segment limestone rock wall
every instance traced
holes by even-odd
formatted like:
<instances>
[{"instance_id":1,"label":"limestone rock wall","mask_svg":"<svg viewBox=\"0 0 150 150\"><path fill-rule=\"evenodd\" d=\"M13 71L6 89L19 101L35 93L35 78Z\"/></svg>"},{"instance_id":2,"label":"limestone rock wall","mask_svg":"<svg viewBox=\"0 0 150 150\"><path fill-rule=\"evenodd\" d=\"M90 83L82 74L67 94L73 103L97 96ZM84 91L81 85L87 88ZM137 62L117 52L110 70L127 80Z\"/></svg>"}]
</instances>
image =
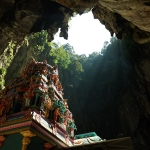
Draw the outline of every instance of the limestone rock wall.
<instances>
[{"instance_id":1,"label":"limestone rock wall","mask_svg":"<svg viewBox=\"0 0 150 150\"><path fill-rule=\"evenodd\" d=\"M54 0L57 2L81 14L90 10L93 9L93 13L95 18L99 19L101 23L105 25L105 27L109 30L111 34L115 33L116 34L118 38L122 38L123 35L126 34L126 30L130 31L132 28L132 34L135 41L141 44L145 43L150 42L150 26L149 28L150 21L149 17L150 13L150 2L145 0L94 0L77 0L79 1L73 0L68 1L66 0Z\"/></svg>"},{"instance_id":2,"label":"limestone rock wall","mask_svg":"<svg viewBox=\"0 0 150 150\"><path fill-rule=\"evenodd\" d=\"M32 0L30 1L26 0L20 1L22 0L2 0L0 6L0 54L2 54L4 50L8 45L8 43L12 40L17 45L21 44L21 43L25 37L26 36L33 32L38 32L42 30L48 30L49 36L48 38L50 41L53 40L53 35L57 32L60 27L61 29L61 36L63 36L66 40L68 36L67 32L68 30L68 20L72 14L71 10L55 2L54 2L47 0L42 1L40 0Z\"/></svg>"},{"instance_id":3,"label":"limestone rock wall","mask_svg":"<svg viewBox=\"0 0 150 150\"><path fill-rule=\"evenodd\" d=\"M150 42L150 18L149 20L150 12L150 0L52 0L54 1L46 0L1 0L0 3L0 56L7 47L10 41L14 42L16 46L20 45L24 38L26 36L34 32L37 32L43 30L47 30L49 34L48 38L51 42L53 36L61 27L61 31L60 35L67 39L68 35L67 33L68 27L68 20L74 11L81 14L86 12L92 9L95 18L99 19L102 24L109 30L112 35L115 33L120 40L124 36L128 37L129 33L135 41L141 44ZM135 80L136 86L131 86L125 94L122 100L122 105L119 107L121 127L120 128L128 135L132 134L132 140L135 146L136 150L149 150L150 148L149 146L150 132L149 128L150 124L150 107L149 103L150 95L149 96L150 90L150 61L149 63L150 58L149 49L145 48L150 45L140 45L134 52L131 59L133 62L133 70L136 71ZM8 84L12 74L19 73L15 66L24 62L24 57L27 57L28 53L23 53L24 49L18 49L21 51L17 54L22 56L21 57L17 56L17 61L12 63L8 69L14 68L7 77ZM14 54L18 52L14 50Z\"/></svg>"},{"instance_id":4,"label":"limestone rock wall","mask_svg":"<svg viewBox=\"0 0 150 150\"><path fill-rule=\"evenodd\" d=\"M147 0L122 0L118 1L114 0L58 0L42 0L44 1L39 0L35 1L35 0L1 0L0 11L0 54L2 54L4 50L8 45L8 44L12 39L16 44L16 46L22 42L25 36L26 36L33 32L37 32L43 30L48 30L49 34L49 40L53 40L53 36L58 30L58 28L61 28L61 32L60 36L61 36L67 39L68 35L67 33L68 27L68 20L74 11L81 14L86 12L92 9L95 18L99 19L102 24L104 24L111 34L115 33L119 39L121 38L129 32L132 34L135 41L141 44L146 43L150 41L150 26L149 28L150 21L149 17L150 13L150 2Z\"/></svg>"},{"instance_id":5,"label":"limestone rock wall","mask_svg":"<svg viewBox=\"0 0 150 150\"><path fill-rule=\"evenodd\" d=\"M150 69L149 71L150 63L149 59L150 57L149 44L139 45L137 44L131 52L131 56L132 56L130 60L132 63L133 76L133 80L131 82L129 87L122 98L121 103L121 104L118 109L119 109L119 113L120 115L119 119L121 123L120 129L127 135L130 135L132 138L132 142L134 146L135 150L149 150L150 148L150 132L149 128L150 124Z\"/></svg>"},{"instance_id":6,"label":"limestone rock wall","mask_svg":"<svg viewBox=\"0 0 150 150\"><path fill-rule=\"evenodd\" d=\"M105 25L107 29L112 33L110 34L114 33L116 34L118 38L122 38L122 36L130 31L131 35L132 34L135 41L141 44L150 42L150 28L149 26L150 20L148 16L150 15L150 2L143 1L138 0L140 1L133 0L135 1L129 0L123 0L119 1L111 0L101 0L103 1L99 1L95 7L94 6L93 13L95 18L99 19L101 23Z\"/></svg>"}]
</instances>

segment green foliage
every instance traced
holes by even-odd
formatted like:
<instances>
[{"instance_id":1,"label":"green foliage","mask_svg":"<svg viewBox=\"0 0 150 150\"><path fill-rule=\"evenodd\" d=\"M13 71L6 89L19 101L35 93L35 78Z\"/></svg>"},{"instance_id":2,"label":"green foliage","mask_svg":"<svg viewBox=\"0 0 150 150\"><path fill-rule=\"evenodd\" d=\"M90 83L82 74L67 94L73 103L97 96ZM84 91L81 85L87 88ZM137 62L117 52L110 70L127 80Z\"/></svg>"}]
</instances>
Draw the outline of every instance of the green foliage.
<instances>
[{"instance_id":1,"label":"green foliage","mask_svg":"<svg viewBox=\"0 0 150 150\"><path fill-rule=\"evenodd\" d=\"M76 74L80 73L84 71L82 67L82 65L77 59L73 59L70 64L69 67L70 73L72 74Z\"/></svg>"},{"instance_id":2,"label":"green foliage","mask_svg":"<svg viewBox=\"0 0 150 150\"><path fill-rule=\"evenodd\" d=\"M47 39L48 33L47 32L43 30L43 31L35 33L29 37L27 38L25 38L25 42L27 46L31 45L32 43L32 46L33 52L32 52L35 57L37 57L45 48L46 44L48 44Z\"/></svg>"},{"instance_id":3,"label":"green foliage","mask_svg":"<svg viewBox=\"0 0 150 150\"><path fill-rule=\"evenodd\" d=\"M38 61L42 61L46 59L50 64L57 64L59 68L60 67L64 69L68 69L70 71L72 67L73 72L79 73L84 71L78 57L75 53L73 47L69 44L62 45L60 46L57 44L52 42L48 42L47 39L48 34L46 31L42 31L34 34L27 38L25 38L25 45L28 46L28 50L29 49L31 54L33 58Z\"/></svg>"},{"instance_id":4,"label":"green foliage","mask_svg":"<svg viewBox=\"0 0 150 150\"><path fill-rule=\"evenodd\" d=\"M96 59L96 57L97 57L101 54L97 52L94 52L88 55L90 56L87 58L93 60Z\"/></svg>"},{"instance_id":5,"label":"green foliage","mask_svg":"<svg viewBox=\"0 0 150 150\"><path fill-rule=\"evenodd\" d=\"M108 40L107 42L106 40L103 45L103 47L101 51L101 54L105 54L104 53L107 48L109 44Z\"/></svg>"},{"instance_id":6,"label":"green foliage","mask_svg":"<svg viewBox=\"0 0 150 150\"><path fill-rule=\"evenodd\" d=\"M50 56L54 57L53 58L53 62L58 65L61 66L66 69L70 63L70 56L68 52L67 54L67 51L62 47L64 46L57 47L59 46L53 46L51 50L50 51Z\"/></svg>"},{"instance_id":7,"label":"green foliage","mask_svg":"<svg viewBox=\"0 0 150 150\"><path fill-rule=\"evenodd\" d=\"M6 73L6 69L4 68L0 68L0 75L5 75Z\"/></svg>"},{"instance_id":8,"label":"green foliage","mask_svg":"<svg viewBox=\"0 0 150 150\"><path fill-rule=\"evenodd\" d=\"M0 89L3 89L4 87L5 82L4 78L6 74L7 69L10 65L12 60L13 60L14 56L13 53L15 45L12 41L8 44L8 46L4 51L4 52L0 57L1 62L0 66L1 64L0 69Z\"/></svg>"},{"instance_id":9,"label":"green foliage","mask_svg":"<svg viewBox=\"0 0 150 150\"><path fill-rule=\"evenodd\" d=\"M28 37L25 37L24 42L26 46L29 46L29 42Z\"/></svg>"}]
</instances>

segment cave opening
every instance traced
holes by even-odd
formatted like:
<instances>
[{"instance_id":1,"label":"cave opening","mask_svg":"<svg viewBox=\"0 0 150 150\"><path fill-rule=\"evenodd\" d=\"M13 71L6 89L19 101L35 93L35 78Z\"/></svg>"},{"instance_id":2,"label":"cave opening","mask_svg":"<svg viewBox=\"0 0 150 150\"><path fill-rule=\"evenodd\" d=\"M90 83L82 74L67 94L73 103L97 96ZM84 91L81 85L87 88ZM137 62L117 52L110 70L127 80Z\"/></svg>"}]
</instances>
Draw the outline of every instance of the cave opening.
<instances>
[{"instance_id":1,"label":"cave opening","mask_svg":"<svg viewBox=\"0 0 150 150\"><path fill-rule=\"evenodd\" d=\"M106 26L102 25L98 19L94 19L92 12L93 11L90 11L81 15L74 15L74 17L71 17L71 18L68 23L69 28L68 29L68 40L66 40L62 37L58 37L60 36L60 30L55 34L53 42L58 43L59 45L68 43L72 46L73 46L75 53L81 55L81 54L85 54L87 56L93 52L97 52L99 53L103 47L104 43L104 42L108 41L109 43L111 36L109 32L105 27Z\"/></svg>"},{"instance_id":2,"label":"cave opening","mask_svg":"<svg viewBox=\"0 0 150 150\"><path fill-rule=\"evenodd\" d=\"M2 38L0 40L1 47L0 48L0 75L0 84L3 85L8 83L18 76L26 62L30 61L30 56L34 57L38 56L39 61L43 61L45 59L49 60L49 44L46 40L46 34L43 34L44 38L40 38L41 34L37 33L35 38L28 41L29 45L25 43L20 49L14 50L20 44L24 37L33 33L43 30L48 31L48 39L49 43L53 39L53 35L57 32L58 28L62 29L65 37L67 32L67 20L71 15L74 10L81 14L83 9L94 7L94 16L102 22L112 34L115 32L118 39L126 37L128 49L125 49L125 45L121 45L121 40L117 40L114 44L114 50L109 49L103 56L106 60L102 62L102 56L92 62L95 65L91 65L91 59L86 63L84 63L85 67L90 66L90 69L85 69L81 78L81 73L76 75L76 65L78 65L78 72L83 72L80 64L74 59L74 64L70 62L70 67L67 72L61 69L62 73L61 77L66 91L65 90L66 97L70 100L72 90L76 91L72 95L74 99L71 108L76 114L79 126L84 128L78 128L78 132L83 132L92 127L100 136L108 138L120 137L123 133L124 136L131 136L135 147L139 150L149 149L149 130L148 126L150 121L149 112L150 112L149 97L150 89L149 85L150 77L150 73L149 68L150 64L149 59L150 55L149 50L149 30L149 22L148 15L150 3L146 0L125 1L119 2L109 0L99 1L96 5L94 1L56 0L52 1L46 0L42 1L36 1L16 0L21 2L22 7L19 5L14 5L13 1L9 1L7 0L8 6L4 6L4 0L1 0L0 15L1 21L0 34ZM84 50L87 51L85 47L87 45L93 51L95 51L94 45L98 44L100 52L100 45L104 43L99 41L101 34L103 39L105 34L101 33L103 32L98 33L99 37L90 35L90 28L93 32L94 27L89 27L82 38L80 36L81 31L76 29L77 36L73 41L77 43L83 43L84 47L78 51ZM11 39L16 43L9 43L8 51L4 51ZM72 75L80 81L76 83L77 79L71 80ZM87 37L91 40L86 40L85 44L82 40L86 39ZM62 44L60 40L55 38L54 41L59 42ZM77 24L81 27L82 24L80 20ZM83 29L89 25L87 22L83 27ZM59 4L53 1L60 1L63 2ZM120 51L116 48L118 44L120 47ZM92 39L95 43L90 46ZM83 100L84 92L87 97ZM76 4L73 10L72 8L72 4ZM88 89L84 87L89 87L89 94L87 94ZM38 40L38 45L33 41ZM84 114L84 119L80 114ZM143 125L141 120L145 120ZM69 33L72 28L70 26ZM65 41L67 44L69 39ZM96 125L92 123L96 121ZM80 88L77 90L77 85ZM44 52L43 47L46 48ZM85 16L84 14L79 17ZM98 104L96 101L99 99ZM6 75L6 69L8 73ZM6 76L4 80L5 73Z\"/></svg>"}]
</instances>

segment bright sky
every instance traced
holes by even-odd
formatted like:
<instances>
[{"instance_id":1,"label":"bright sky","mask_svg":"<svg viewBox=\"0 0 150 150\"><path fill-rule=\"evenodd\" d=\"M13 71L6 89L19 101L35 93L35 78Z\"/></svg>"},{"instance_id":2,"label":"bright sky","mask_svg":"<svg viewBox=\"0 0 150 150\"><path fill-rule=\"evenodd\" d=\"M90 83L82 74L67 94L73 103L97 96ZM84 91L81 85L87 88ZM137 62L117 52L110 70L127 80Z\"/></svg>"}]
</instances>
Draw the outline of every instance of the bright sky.
<instances>
[{"instance_id":1,"label":"bright sky","mask_svg":"<svg viewBox=\"0 0 150 150\"><path fill-rule=\"evenodd\" d=\"M60 39L58 32L54 37L54 38L53 42L61 44L69 43L70 45L74 47L75 53L80 55L81 54L86 54L88 57L88 54L90 54L95 51L100 52L103 46L103 43L106 41L110 41L111 36L110 35L109 31L105 29L105 26L104 26L100 23L98 19L94 19L93 16L92 12L90 12L82 15L78 15L74 17L73 16L70 22L69 21L68 39L69 40L65 40L65 39L61 37Z\"/></svg>"}]
</instances>

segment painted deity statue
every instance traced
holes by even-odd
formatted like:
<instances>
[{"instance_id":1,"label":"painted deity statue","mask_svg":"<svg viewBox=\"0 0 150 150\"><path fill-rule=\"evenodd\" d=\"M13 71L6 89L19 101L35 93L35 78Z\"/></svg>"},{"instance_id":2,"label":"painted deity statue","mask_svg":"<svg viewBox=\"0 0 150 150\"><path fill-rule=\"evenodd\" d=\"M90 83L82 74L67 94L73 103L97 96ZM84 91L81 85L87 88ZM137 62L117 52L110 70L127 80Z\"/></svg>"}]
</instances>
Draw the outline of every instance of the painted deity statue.
<instances>
[{"instance_id":1,"label":"painted deity statue","mask_svg":"<svg viewBox=\"0 0 150 150\"><path fill-rule=\"evenodd\" d=\"M25 102L24 106L27 107L29 107L31 104L31 99L33 96L32 92L29 90L28 90L24 93L23 97L24 95Z\"/></svg>"},{"instance_id":2,"label":"painted deity statue","mask_svg":"<svg viewBox=\"0 0 150 150\"><path fill-rule=\"evenodd\" d=\"M33 84L32 87L33 87L33 91L35 96L35 98L33 106L38 106L38 101L39 101L41 96L42 96L44 92L47 92L47 87L46 82L44 78L44 76L42 76L39 72L34 76L34 80L32 84Z\"/></svg>"},{"instance_id":3,"label":"painted deity statue","mask_svg":"<svg viewBox=\"0 0 150 150\"><path fill-rule=\"evenodd\" d=\"M8 104L8 101L6 97L3 97L0 102L0 115L1 117L4 113Z\"/></svg>"},{"instance_id":4,"label":"painted deity statue","mask_svg":"<svg viewBox=\"0 0 150 150\"><path fill-rule=\"evenodd\" d=\"M75 123L72 117L72 113L70 112L68 107L67 100L62 98L64 93L62 93L63 90L61 82L59 81L58 68L57 66L53 66L53 67L46 62L48 61L40 62L36 62L33 58L32 60L22 72L22 76L20 77L15 78L11 85L3 90L0 95L0 117L4 115L5 114L9 114L14 113L30 108L30 109L35 108L41 111L44 115L46 117L54 121L54 122L56 126L57 123L62 125L69 130L67 131L76 129Z\"/></svg>"}]
</instances>

